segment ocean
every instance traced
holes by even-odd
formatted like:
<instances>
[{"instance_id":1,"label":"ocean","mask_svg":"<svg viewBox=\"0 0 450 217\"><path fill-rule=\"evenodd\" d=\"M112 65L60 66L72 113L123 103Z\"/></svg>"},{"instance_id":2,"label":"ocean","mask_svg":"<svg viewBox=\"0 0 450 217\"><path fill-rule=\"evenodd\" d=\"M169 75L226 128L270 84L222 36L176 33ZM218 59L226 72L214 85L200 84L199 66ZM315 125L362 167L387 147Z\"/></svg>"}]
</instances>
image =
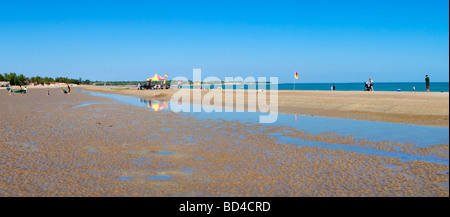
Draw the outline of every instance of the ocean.
<instances>
[{"instance_id":1,"label":"ocean","mask_svg":"<svg viewBox=\"0 0 450 217\"><path fill-rule=\"evenodd\" d=\"M295 83L295 89L294 87L294 83L282 83L278 84L278 90L309 90L330 91L333 84L336 91L364 91L365 87L364 81L359 83ZM413 86L416 92L426 92L425 82L373 82L374 91L383 91L406 92L413 92ZM265 89L270 90L270 84L258 85L254 84L244 85L215 85L215 86L204 84L203 87L204 89L213 88L217 89L219 86L223 89L246 89L250 88L259 89ZM430 82L430 92L449 92L449 82ZM191 89L194 86L190 86Z\"/></svg>"}]
</instances>

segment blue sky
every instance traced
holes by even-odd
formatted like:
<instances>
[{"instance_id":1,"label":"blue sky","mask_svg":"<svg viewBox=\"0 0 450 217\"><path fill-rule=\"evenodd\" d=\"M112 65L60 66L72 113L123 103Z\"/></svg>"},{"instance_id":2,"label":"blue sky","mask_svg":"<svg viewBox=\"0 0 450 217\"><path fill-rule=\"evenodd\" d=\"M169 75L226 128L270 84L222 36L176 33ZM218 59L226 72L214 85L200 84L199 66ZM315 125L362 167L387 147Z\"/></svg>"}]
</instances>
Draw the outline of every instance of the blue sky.
<instances>
[{"instance_id":1,"label":"blue sky","mask_svg":"<svg viewBox=\"0 0 450 217\"><path fill-rule=\"evenodd\" d=\"M300 74L297 82L361 82L372 78L375 82L412 81L423 81L425 74L429 74L433 81L449 81L449 0L407 1L244 1L98 1L18 1L0 1L0 73L14 72L28 76L41 76L78 78L94 80L143 80L157 73L162 75L192 77L192 68L202 68L202 77L215 76L223 80L228 76L278 77L280 83L293 82L295 70Z\"/></svg>"}]
</instances>

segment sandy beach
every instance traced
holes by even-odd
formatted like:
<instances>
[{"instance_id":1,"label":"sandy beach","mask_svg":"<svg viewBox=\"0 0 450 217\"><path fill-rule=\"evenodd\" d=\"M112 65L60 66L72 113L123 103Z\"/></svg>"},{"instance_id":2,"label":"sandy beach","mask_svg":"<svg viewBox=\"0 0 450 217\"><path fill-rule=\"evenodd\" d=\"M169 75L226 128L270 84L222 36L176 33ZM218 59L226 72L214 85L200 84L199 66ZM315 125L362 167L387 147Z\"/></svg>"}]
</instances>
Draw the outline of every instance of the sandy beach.
<instances>
[{"instance_id":1,"label":"sandy beach","mask_svg":"<svg viewBox=\"0 0 450 217\"><path fill-rule=\"evenodd\" d=\"M0 197L67 196L142 197L176 196L287 197L449 197L449 165L418 160L404 161L399 158L326 148L327 144L340 144L347 147L362 148L370 147L385 152L431 156L448 160L449 144L440 144L424 147L393 141L376 142L327 132L317 134L284 127L269 126L216 119L200 119L184 114L167 111L153 112L145 108L119 103L109 98L93 96L75 90L69 95L55 88L47 96L46 89L34 88L25 95L15 94L10 95L4 90L0 89L0 101L2 108L0 118ZM397 93L315 92L303 91L296 93L279 91L280 112L383 121L448 127L448 93ZM119 93L146 98L169 99L174 90L141 91L135 90L111 90L107 88L84 88L84 90ZM298 145L281 142L270 133L278 133L290 138L302 140L305 144L319 142L323 148Z\"/></svg>"},{"instance_id":2,"label":"sandy beach","mask_svg":"<svg viewBox=\"0 0 450 217\"><path fill-rule=\"evenodd\" d=\"M278 112L288 114L292 114L338 118L361 120L386 122L427 126L432 126L449 127L449 92L388 92L338 91L296 91L278 90ZM163 90L139 90L135 89L121 90L113 90L109 87L81 86L84 90L88 91L120 94L134 96L147 99L151 99L170 100L171 96L179 90L177 89ZM247 108L249 100L247 91L244 91L244 107ZM202 89L201 93L203 98L210 91ZM185 95L192 95L192 91L183 90ZM222 93L222 101L225 105L225 93ZM200 104L199 100L195 102L191 96L191 103ZM269 103L270 93L267 93L267 103ZM236 89L233 93L236 99ZM238 93L244 90L237 90ZM223 92L228 91L232 90L223 90Z\"/></svg>"}]
</instances>

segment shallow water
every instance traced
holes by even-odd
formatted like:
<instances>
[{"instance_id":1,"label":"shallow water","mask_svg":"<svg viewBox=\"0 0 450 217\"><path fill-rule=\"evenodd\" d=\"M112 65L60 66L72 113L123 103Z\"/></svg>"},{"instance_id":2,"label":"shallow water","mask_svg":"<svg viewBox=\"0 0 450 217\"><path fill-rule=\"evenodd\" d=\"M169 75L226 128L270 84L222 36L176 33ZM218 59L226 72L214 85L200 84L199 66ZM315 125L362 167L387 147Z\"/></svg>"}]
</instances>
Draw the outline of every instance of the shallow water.
<instances>
[{"instance_id":1,"label":"shallow water","mask_svg":"<svg viewBox=\"0 0 450 217\"><path fill-rule=\"evenodd\" d=\"M96 102L85 102L87 103L83 103L77 106L76 106L72 108L77 108L90 105L101 104L109 104L111 103Z\"/></svg>"},{"instance_id":2,"label":"shallow water","mask_svg":"<svg viewBox=\"0 0 450 217\"><path fill-rule=\"evenodd\" d=\"M161 175L153 175L145 178L145 179L150 180L169 180L173 178L173 176L169 175L163 175L159 174Z\"/></svg>"},{"instance_id":3,"label":"shallow water","mask_svg":"<svg viewBox=\"0 0 450 217\"><path fill-rule=\"evenodd\" d=\"M122 176L117 179L124 181L128 181L133 179L133 177L123 176Z\"/></svg>"},{"instance_id":4,"label":"shallow water","mask_svg":"<svg viewBox=\"0 0 450 217\"><path fill-rule=\"evenodd\" d=\"M161 152L157 152L157 154L163 155L167 155L176 154L177 152L162 151Z\"/></svg>"},{"instance_id":5,"label":"shallow water","mask_svg":"<svg viewBox=\"0 0 450 217\"><path fill-rule=\"evenodd\" d=\"M303 140L295 138L283 136L279 133L271 133L270 135L279 139L278 143L282 143L295 144L301 146L313 147L330 149L335 150L341 150L370 155L377 155L387 157L393 157L398 158L402 161L410 161L419 160L434 163L438 163L448 165L449 163L449 158L444 159L433 155L425 156L406 153L394 151L387 151L379 149L375 149L368 147L360 147L352 145L340 144L333 144L322 142Z\"/></svg>"},{"instance_id":6,"label":"shallow water","mask_svg":"<svg viewBox=\"0 0 450 217\"><path fill-rule=\"evenodd\" d=\"M432 145L445 144L449 144L449 128L441 127L433 127L370 121L366 121L308 116L284 114L279 113L276 122L263 125L274 126L283 126L305 131L312 134L317 134L325 132L335 132L342 136L353 135L358 138L366 138L370 141L390 141L409 142L417 145L420 147L426 147ZM194 117L202 119L222 119L228 121L238 121L250 124L259 124L259 120L260 116L264 116L268 113L240 111L226 112L206 112L202 110L199 112L186 112L181 111L181 113L188 114ZM142 107L146 107L150 101L134 97L112 94L88 92L82 92L97 96L108 97L123 103ZM195 105L183 104L182 105L169 103L169 108L164 110L169 111L174 106L190 107L192 111ZM163 103L161 101L155 100L151 104Z\"/></svg>"},{"instance_id":7,"label":"shallow water","mask_svg":"<svg viewBox=\"0 0 450 217\"><path fill-rule=\"evenodd\" d=\"M288 127L306 132L312 134L317 134L329 132L334 132L341 136L347 136L352 135L357 139L367 139L367 141L378 142L389 141L403 143L411 143L421 148L433 145L445 144L449 144L449 128L439 127L432 127L381 122L355 120L296 115L282 114L278 114L277 122L262 124L267 126ZM81 91L94 96L108 97L123 103L143 107L150 108L149 111L153 112L157 111L170 112L172 107L183 107L181 113L193 117L200 119L220 119L228 121L237 121L248 124L259 124L259 117L268 113L243 111L221 112L207 112L200 108L201 112L193 112L195 105L187 104L175 104L154 100L143 100L139 98L121 95L103 93L89 92ZM272 136L278 138L280 142L292 144L344 150L366 154L387 156L399 158L404 161L419 160L449 165L448 158L444 159L433 156L422 156L399 152L385 151L377 149L365 148L347 145L329 144L325 145L319 142L309 141L283 136L280 134L269 134ZM190 112L184 112L188 107ZM163 106L157 106L162 102ZM161 109L155 110L156 106Z\"/></svg>"}]
</instances>

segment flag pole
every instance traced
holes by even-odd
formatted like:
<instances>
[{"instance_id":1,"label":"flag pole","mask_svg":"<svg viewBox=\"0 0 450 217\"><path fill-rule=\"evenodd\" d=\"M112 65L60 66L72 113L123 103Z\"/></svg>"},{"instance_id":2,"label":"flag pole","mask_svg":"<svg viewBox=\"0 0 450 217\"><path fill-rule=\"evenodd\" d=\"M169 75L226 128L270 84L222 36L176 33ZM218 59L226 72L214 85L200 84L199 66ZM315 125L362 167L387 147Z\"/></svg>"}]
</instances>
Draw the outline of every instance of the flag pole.
<instances>
[{"instance_id":1,"label":"flag pole","mask_svg":"<svg viewBox=\"0 0 450 217\"><path fill-rule=\"evenodd\" d=\"M295 80L299 77L296 76L298 76L297 72L295 72L294 81L294 86L293 90L295 90L295 82L296 84Z\"/></svg>"}]
</instances>

